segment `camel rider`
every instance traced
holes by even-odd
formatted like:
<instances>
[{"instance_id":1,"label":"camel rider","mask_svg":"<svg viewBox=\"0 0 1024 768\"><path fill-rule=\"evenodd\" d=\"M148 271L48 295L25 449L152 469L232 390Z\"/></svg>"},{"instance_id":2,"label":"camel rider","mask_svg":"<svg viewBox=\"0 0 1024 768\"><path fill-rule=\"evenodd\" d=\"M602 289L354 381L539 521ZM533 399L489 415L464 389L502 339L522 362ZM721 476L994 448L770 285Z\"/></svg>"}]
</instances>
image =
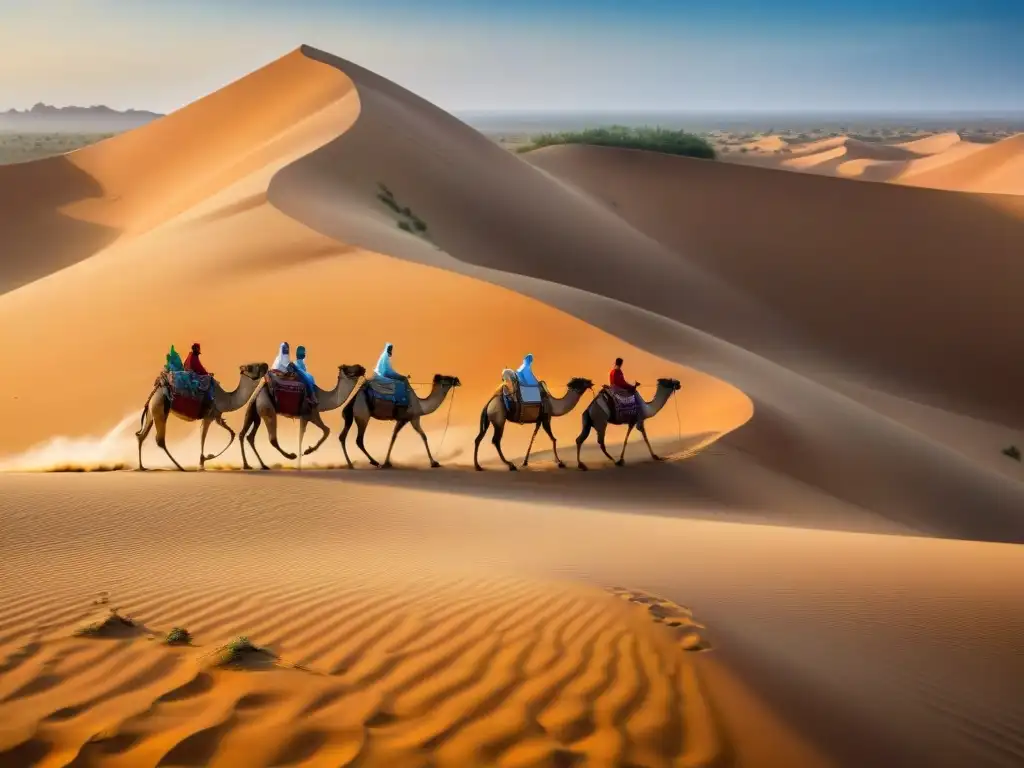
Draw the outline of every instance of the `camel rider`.
<instances>
[{"instance_id":1,"label":"camel rider","mask_svg":"<svg viewBox=\"0 0 1024 768\"><path fill-rule=\"evenodd\" d=\"M397 372L391 365L391 359L393 352L393 344L387 343L374 369L375 374L379 377L402 382L408 384L408 377Z\"/></svg>"},{"instance_id":2,"label":"camel rider","mask_svg":"<svg viewBox=\"0 0 1024 768\"><path fill-rule=\"evenodd\" d=\"M182 371L184 368L179 354L175 349L172 343L169 353L166 356L166 360L165 369L168 371Z\"/></svg>"},{"instance_id":3,"label":"camel rider","mask_svg":"<svg viewBox=\"0 0 1024 768\"><path fill-rule=\"evenodd\" d=\"M184 365L184 370L189 371L199 376L210 375L203 365L200 360L200 343L193 343L191 350L186 359Z\"/></svg>"},{"instance_id":4,"label":"camel rider","mask_svg":"<svg viewBox=\"0 0 1024 768\"><path fill-rule=\"evenodd\" d=\"M387 343L375 367L374 372L377 377L401 383L396 388L396 397L398 402L407 402L409 384L408 377L397 372L391 365L391 359L393 352L393 344Z\"/></svg>"},{"instance_id":5,"label":"camel rider","mask_svg":"<svg viewBox=\"0 0 1024 768\"><path fill-rule=\"evenodd\" d=\"M295 373L301 378L306 387L308 399L314 404L317 402L316 393L316 388L314 377L308 372L306 364L306 352L305 347L300 345L296 351L296 360L294 364Z\"/></svg>"},{"instance_id":6,"label":"camel rider","mask_svg":"<svg viewBox=\"0 0 1024 768\"><path fill-rule=\"evenodd\" d=\"M527 386L538 387L539 383L532 370L532 365L534 358L532 354L527 354L524 358L523 362L516 371L519 382L521 386Z\"/></svg>"},{"instance_id":7,"label":"camel rider","mask_svg":"<svg viewBox=\"0 0 1024 768\"><path fill-rule=\"evenodd\" d=\"M288 342L284 342L280 344L278 355L271 366L270 370L283 375L288 373L291 364L290 357L290 348Z\"/></svg>"},{"instance_id":8,"label":"camel rider","mask_svg":"<svg viewBox=\"0 0 1024 768\"><path fill-rule=\"evenodd\" d=\"M635 394L640 383L638 382L631 384L627 382L622 371L623 358L616 358L614 366L610 373L610 384L612 388Z\"/></svg>"}]
</instances>

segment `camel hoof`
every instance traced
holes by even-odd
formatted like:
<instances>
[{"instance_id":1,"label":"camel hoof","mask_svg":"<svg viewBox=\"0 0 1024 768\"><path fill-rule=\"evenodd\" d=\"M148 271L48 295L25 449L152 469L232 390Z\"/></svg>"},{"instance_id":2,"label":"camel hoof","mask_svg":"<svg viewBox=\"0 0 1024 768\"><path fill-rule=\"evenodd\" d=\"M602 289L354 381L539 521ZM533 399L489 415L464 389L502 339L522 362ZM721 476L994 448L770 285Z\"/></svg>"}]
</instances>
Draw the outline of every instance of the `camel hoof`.
<instances>
[{"instance_id":1,"label":"camel hoof","mask_svg":"<svg viewBox=\"0 0 1024 768\"><path fill-rule=\"evenodd\" d=\"M615 466L621 467L625 466L624 458L619 460L615 461Z\"/></svg>"},{"instance_id":2,"label":"camel hoof","mask_svg":"<svg viewBox=\"0 0 1024 768\"><path fill-rule=\"evenodd\" d=\"M305 449L302 455L307 456L311 454L314 450L313 448L308 448L306 449Z\"/></svg>"},{"instance_id":3,"label":"camel hoof","mask_svg":"<svg viewBox=\"0 0 1024 768\"><path fill-rule=\"evenodd\" d=\"M524 461L521 465L522 468L527 468L528 466L528 462L526 461Z\"/></svg>"},{"instance_id":4,"label":"camel hoof","mask_svg":"<svg viewBox=\"0 0 1024 768\"><path fill-rule=\"evenodd\" d=\"M264 465L263 464L260 468L261 471L269 471L270 469L268 466Z\"/></svg>"},{"instance_id":5,"label":"camel hoof","mask_svg":"<svg viewBox=\"0 0 1024 768\"><path fill-rule=\"evenodd\" d=\"M578 469L582 471L588 471L589 468L585 464L581 463L578 464Z\"/></svg>"},{"instance_id":6,"label":"camel hoof","mask_svg":"<svg viewBox=\"0 0 1024 768\"><path fill-rule=\"evenodd\" d=\"M558 463L557 461L557 467L560 469L565 469L566 467L565 463L559 461Z\"/></svg>"},{"instance_id":7,"label":"camel hoof","mask_svg":"<svg viewBox=\"0 0 1024 768\"><path fill-rule=\"evenodd\" d=\"M478 471L484 471L483 467L477 464L476 466L475 464L475 470Z\"/></svg>"},{"instance_id":8,"label":"camel hoof","mask_svg":"<svg viewBox=\"0 0 1024 768\"><path fill-rule=\"evenodd\" d=\"M380 468L385 469L389 469L393 468L393 466L390 461L386 461L383 465L380 465Z\"/></svg>"},{"instance_id":9,"label":"camel hoof","mask_svg":"<svg viewBox=\"0 0 1024 768\"><path fill-rule=\"evenodd\" d=\"M509 470L513 472L518 471L516 466L514 464L510 463L508 465Z\"/></svg>"},{"instance_id":10,"label":"camel hoof","mask_svg":"<svg viewBox=\"0 0 1024 768\"><path fill-rule=\"evenodd\" d=\"M657 455L653 455L652 458L656 461L665 461L665 458Z\"/></svg>"},{"instance_id":11,"label":"camel hoof","mask_svg":"<svg viewBox=\"0 0 1024 768\"><path fill-rule=\"evenodd\" d=\"M433 461L431 464L431 468L440 468L441 464L437 461Z\"/></svg>"}]
</instances>

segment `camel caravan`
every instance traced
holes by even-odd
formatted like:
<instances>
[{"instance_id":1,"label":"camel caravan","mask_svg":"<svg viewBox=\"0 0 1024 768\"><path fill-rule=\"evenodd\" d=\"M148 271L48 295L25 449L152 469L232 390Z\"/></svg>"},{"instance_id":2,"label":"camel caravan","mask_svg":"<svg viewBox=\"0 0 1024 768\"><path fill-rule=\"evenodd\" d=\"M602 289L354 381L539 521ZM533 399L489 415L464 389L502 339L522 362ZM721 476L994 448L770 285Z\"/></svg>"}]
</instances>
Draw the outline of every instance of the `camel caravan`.
<instances>
[{"instance_id":1,"label":"camel caravan","mask_svg":"<svg viewBox=\"0 0 1024 768\"><path fill-rule=\"evenodd\" d=\"M421 398L407 378L392 367L393 344L386 344L371 376L362 365L339 365L336 385L330 390L320 389L307 369L305 349L299 345L293 361L289 344L284 342L272 364L249 363L239 367L239 383L233 391L225 391L200 360L201 346L194 343L184 363L173 346L144 406L138 432L139 470L144 470L141 448L155 426L155 441L179 471L184 469L166 447L167 417L201 423L199 469L225 453L237 435L226 422L223 415L245 408L245 414L239 438L244 470L252 469L244 447L247 440L262 470L269 469L256 449L255 438L261 426L266 425L270 445L290 461L314 453L331 435L322 414L342 408L342 427L339 439L348 468L355 468L346 445L351 426L356 425L355 443L373 467L390 468L392 451L398 434L408 424L421 436L432 469L442 466L434 457L420 419L438 410L460 382L457 376L435 374L429 393ZM644 427L647 420L657 415L681 385L677 379L659 378L653 399L645 401L639 393L640 382L628 383L622 371L623 359L617 358L607 383L595 394L592 380L574 376L558 398L533 373L533 356L528 354L518 368L502 370L500 385L481 411L479 432L474 441L474 468L480 471L479 446L489 430L493 430L492 443L501 461L513 472L518 469L502 452L501 440L507 424L534 425L522 467L527 467L535 439L542 427L550 439L556 466L566 468L559 456L551 421L571 413L589 390L593 396L582 412L582 428L576 440L577 468L588 469L581 459L581 448L593 430L602 453L617 466L623 466L627 441L634 428L641 433L652 458L659 462ZM390 443L383 464L372 457L364 445L365 432L371 420L394 422ZM283 450L277 439L277 418L298 420L299 442L297 454ZM228 444L217 454L205 453L209 426L215 422L229 433ZM608 425L628 427L618 460L606 450L605 437ZM302 450L305 432L310 423L320 430L319 440Z\"/></svg>"}]
</instances>

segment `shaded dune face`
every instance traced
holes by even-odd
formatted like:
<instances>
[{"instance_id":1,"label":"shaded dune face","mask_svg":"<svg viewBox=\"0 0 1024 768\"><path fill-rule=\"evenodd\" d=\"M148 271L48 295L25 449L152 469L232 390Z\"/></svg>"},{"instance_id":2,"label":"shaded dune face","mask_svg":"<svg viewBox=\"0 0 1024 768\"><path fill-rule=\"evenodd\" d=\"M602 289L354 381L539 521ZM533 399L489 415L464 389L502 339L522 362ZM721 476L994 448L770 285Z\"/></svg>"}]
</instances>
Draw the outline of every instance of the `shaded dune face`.
<instances>
[{"instance_id":1,"label":"shaded dune face","mask_svg":"<svg viewBox=\"0 0 1024 768\"><path fill-rule=\"evenodd\" d=\"M977 200L932 192L847 183L603 148L561 147L535 153L542 175L430 105L384 79L332 56L310 53L351 77L360 96L361 117L346 134L276 173L267 196L277 209L338 240L481 277L539 298L668 359L692 364L740 388L755 401L755 418L730 441L774 470L933 534L1019 540L1024 531L1013 510L1024 500L1020 486L832 391L818 375L836 374L979 415L1018 422L1023 414L997 345L980 347L972 341L997 326L1004 344L1019 338L1021 309L1002 274L1021 231L1016 216ZM432 243L406 236L387 218L373 194L381 181L427 222ZM965 219L986 245L983 284L963 279L974 272L951 246L965 237L951 222ZM910 227L864 228L862 213L901 204L915 220ZM721 206L738 198L756 200L740 228L726 226ZM988 313L987 320L951 329L945 307ZM813 220L786 211L790 199L818 202ZM931 248L943 277L910 261ZM836 235L830 223L844 214L850 223ZM977 503L987 511L980 517L963 513ZM828 274L833 264L846 271L845 280ZM924 280L941 296L917 290ZM854 248L838 249L855 232Z\"/></svg>"}]
</instances>

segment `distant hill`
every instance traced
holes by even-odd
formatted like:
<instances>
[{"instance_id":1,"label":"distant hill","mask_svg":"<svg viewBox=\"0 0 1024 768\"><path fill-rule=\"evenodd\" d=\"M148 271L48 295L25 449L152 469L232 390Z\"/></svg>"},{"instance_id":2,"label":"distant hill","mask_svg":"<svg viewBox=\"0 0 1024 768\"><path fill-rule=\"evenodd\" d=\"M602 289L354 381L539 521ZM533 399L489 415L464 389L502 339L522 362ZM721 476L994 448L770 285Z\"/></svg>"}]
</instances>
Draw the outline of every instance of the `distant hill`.
<instances>
[{"instance_id":1,"label":"distant hill","mask_svg":"<svg viewBox=\"0 0 1024 768\"><path fill-rule=\"evenodd\" d=\"M59 107L38 103L30 109L22 111L11 109L0 113L0 131L34 132L47 133L84 133L88 132L103 133L124 131L144 124L163 116L154 112L130 109L126 111L119 111L103 105L84 107L75 106Z\"/></svg>"}]
</instances>

